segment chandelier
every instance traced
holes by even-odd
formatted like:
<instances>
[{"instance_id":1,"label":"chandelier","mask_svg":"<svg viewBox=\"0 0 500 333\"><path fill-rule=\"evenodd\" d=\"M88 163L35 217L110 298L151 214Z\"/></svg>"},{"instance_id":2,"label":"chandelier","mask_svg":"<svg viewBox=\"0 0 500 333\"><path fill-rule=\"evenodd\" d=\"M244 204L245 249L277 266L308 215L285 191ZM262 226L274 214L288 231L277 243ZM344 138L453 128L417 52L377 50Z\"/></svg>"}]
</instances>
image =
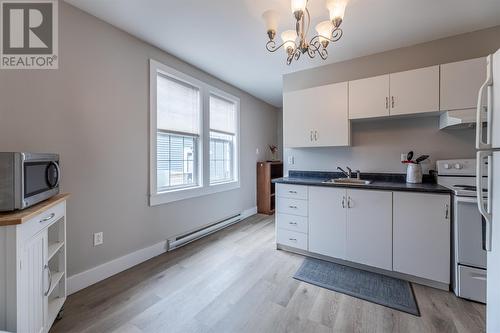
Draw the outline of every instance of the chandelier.
<instances>
[{"instance_id":1,"label":"chandelier","mask_svg":"<svg viewBox=\"0 0 500 333\"><path fill-rule=\"evenodd\" d=\"M286 30L281 33L282 43L278 45L275 40L279 21L279 14L274 10L267 10L262 16L266 23L267 33L269 39L266 45L266 49L270 52L274 52L283 47L287 55L287 65L291 64L293 60L298 60L302 54L306 54L311 58L315 58L317 54L324 60L328 58L328 53L327 48L330 42L337 42L342 36L343 32L340 26L343 20L345 9L347 4L347 0L326 0L326 6L329 11L330 20L323 21L316 25L316 29L317 35L308 40L308 36L311 20L309 11L307 7L308 0L291 0L291 9L296 21L295 30Z\"/></svg>"}]
</instances>

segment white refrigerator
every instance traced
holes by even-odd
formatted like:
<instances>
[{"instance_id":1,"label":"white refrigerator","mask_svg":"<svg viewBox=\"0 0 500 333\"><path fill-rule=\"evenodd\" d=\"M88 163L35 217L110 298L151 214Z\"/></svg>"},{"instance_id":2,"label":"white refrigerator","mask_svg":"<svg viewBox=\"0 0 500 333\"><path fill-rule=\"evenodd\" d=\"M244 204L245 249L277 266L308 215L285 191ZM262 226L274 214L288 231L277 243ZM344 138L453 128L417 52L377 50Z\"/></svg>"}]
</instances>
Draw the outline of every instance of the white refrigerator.
<instances>
[{"instance_id":1,"label":"white refrigerator","mask_svg":"<svg viewBox=\"0 0 500 333\"><path fill-rule=\"evenodd\" d=\"M495 54L487 56L487 79L480 89L478 98L476 126L477 170L477 188L479 209L484 218L485 225L483 246L487 251L487 332L494 333L500 332L500 49ZM484 186L487 193L487 200L482 199ZM483 164L487 164L487 174L483 174ZM488 121L483 125L484 115Z\"/></svg>"}]
</instances>

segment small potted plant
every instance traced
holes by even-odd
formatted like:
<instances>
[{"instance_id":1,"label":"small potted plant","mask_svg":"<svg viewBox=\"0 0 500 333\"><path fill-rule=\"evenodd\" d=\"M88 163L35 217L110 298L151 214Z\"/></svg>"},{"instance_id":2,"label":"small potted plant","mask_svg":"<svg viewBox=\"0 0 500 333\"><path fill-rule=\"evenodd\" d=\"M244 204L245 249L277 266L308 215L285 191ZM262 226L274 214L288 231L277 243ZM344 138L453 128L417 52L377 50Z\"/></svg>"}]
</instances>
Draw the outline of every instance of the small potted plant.
<instances>
[{"instance_id":1,"label":"small potted plant","mask_svg":"<svg viewBox=\"0 0 500 333\"><path fill-rule=\"evenodd\" d=\"M269 145L269 147L271 154L272 158L271 156L271 161L276 161L276 155L278 151L278 147L275 145Z\"/></svg>"}]
</instances>

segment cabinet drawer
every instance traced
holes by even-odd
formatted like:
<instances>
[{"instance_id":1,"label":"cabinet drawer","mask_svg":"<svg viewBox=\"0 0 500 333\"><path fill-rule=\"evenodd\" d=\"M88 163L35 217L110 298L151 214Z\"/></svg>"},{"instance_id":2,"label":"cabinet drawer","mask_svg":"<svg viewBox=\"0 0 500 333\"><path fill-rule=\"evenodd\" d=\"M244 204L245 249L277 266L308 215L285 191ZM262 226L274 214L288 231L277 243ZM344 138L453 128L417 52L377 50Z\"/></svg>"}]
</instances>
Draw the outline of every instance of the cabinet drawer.
<instances>
[{"instance_id":1,"label":"cabinet drawer","mask_svg":"<svg viewBox=\"0 0 500 333\"><path fill-rule=\"evenodd\" d=\"M286 230L278 228L276 237L277 243L283 245L292 247L304 250L307 250L307 235L303 233Z\"/></svg>"},{"instance_id":2,"label":"cabinet drawer","mask_svg":"<svg viewBox=\"0 0 500 333\"><path fill-rule=\"evenodd\" d=\"M308 232L308 218L294 215L282 214L277 213L276 218L277 228L304 233L307 234Z\"/></svg>"},{"instance_id":3,"label":"cabinet drawer","mask_svg":"<svg viewBox=\"0 0 500 333\"><path fill-rule=\"evenodd\" d=\"M277 184L277 189L276 189L278 198L279 197L286 198L298 199L307 200L308 196L308 187L306 186L297 185L281 184Z\"/></svg>"},{"instance_id":4,"label":"cabinet drawer","mask_svg":"<svg viewBox=\"0 0 500 333\"><path fill-rule=\"evenodd\" d=\"M291 199L285 198L277 198L277 212L280 213L295 215L302 216L308 216L308 201L304 200Z\"/></svg>"},{"instance_id":5,"label":"cabinet drawer","mask_svg":"<svg viewBox=\"0 0 500 333\"><path fill-rule=\"evenodd\" d=\"M486 270L478 269L470 267L464 266L459 266L459 296L465 298L479 302L486 303Z\"/></svg>"},{"instance_id":6,"label":"cabinet drawer","mask_svg":"<svg viewBox=\"0 0 500 333\"><path fill-rule=\"evenodd\" d=\"M32 237L42 230L46 228L64 216L65 212L65 202L62 202L52 207L51 207L42 213L32 218L28 221L19 226L20 230L20 236L22 240L26 240Z\"/></svg>"}]
</instances>

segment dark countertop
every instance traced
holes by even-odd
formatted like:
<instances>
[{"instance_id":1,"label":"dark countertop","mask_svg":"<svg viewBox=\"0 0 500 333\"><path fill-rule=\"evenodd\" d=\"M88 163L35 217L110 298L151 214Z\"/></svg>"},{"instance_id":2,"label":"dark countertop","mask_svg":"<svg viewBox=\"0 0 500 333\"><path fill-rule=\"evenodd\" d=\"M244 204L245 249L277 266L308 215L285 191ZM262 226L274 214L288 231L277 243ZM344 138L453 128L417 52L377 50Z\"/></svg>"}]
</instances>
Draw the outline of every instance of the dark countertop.
<instances>
[{"instance_id":1,"label":"dark countertop","mask_svg":"<svg viewBox=\"0 0 500 333\"><path fill-rule=\"evenodd\" d=\"M324 183L322 182L331 179L345 177L342 174L334 172L316 172L290 171L288 177L273 179L273 183L293 184L298 185L318 186L363 189L395 191L402 191L450 194L451 190L435 183L433 177L428 175L424 177L423 183L419 184L411 184L405 182L405 175L399 174L377 174L373 173L367 174L361 174L361 179L368 180L373 180L372 184L364 185L344 184Z\"/></svg>"}]
</instances>

